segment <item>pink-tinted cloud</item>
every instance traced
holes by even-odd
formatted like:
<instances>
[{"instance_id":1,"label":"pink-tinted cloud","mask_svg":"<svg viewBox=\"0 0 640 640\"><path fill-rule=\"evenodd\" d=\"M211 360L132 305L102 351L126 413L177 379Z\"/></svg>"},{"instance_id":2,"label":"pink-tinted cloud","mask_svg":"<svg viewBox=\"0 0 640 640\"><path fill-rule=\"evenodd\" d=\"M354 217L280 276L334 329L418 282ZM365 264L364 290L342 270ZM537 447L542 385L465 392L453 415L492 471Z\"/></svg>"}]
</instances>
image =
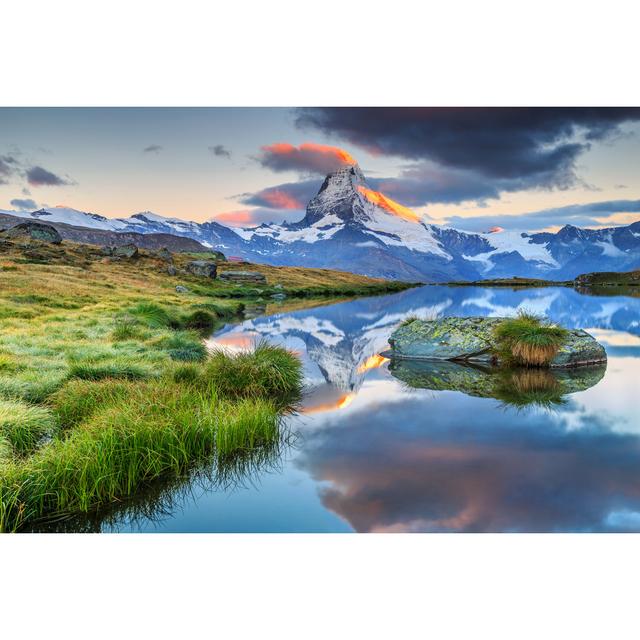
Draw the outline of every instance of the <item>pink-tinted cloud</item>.
<instances>
[{"instance_id":1,"label":"pink-tinted cloud","mask_svg":"<svg viewBox=\"0 0 640 640\"><path fill-rule=\"evenodd\" d=\"M325 175L342 167L355 164L356 160L346 151L341 148L313 143L303 143L297 147L288 143L278 143L266 146L262 146L261 155L257 158L262 166L277 172L288 171L296 171L304 174L319 175Z\"/></svg>"},{"instance_id":2,"label":"pink-tinted cloud","mask_svg":"<svg viewBox=\"0 0 640 640\"><path fill-rule=\"evenodd\" d=\"M286 209L268 208L257 208L253 209L239 210L220 213L214 216L211 220L232 227L254 227L264 223L280 223L284 221L293 222L299 220L303 215L303 211Z\"/></svg>"},{"instance_id":3,"label":"pink-tinted cloud","mask_svg":"<svg viewBox=\"0 0 640 640\"><path fill-rule=\"evenodd\" d=\"M227 226L238 227L255 226L255 223L253 219L251 210L237 210L219 213L214 216L212 220L218 222Z\"/></svg>"}]
</instances>

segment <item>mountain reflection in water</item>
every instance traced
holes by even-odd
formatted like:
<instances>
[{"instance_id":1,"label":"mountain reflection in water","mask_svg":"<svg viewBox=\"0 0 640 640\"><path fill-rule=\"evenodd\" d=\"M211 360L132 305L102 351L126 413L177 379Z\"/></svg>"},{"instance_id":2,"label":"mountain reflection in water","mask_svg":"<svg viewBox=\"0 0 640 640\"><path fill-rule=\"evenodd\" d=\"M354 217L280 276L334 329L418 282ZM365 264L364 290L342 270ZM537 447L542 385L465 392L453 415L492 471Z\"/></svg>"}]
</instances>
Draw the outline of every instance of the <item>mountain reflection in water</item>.
<instances>
[{"instance_id":1,"label":"mountain reflection in water","mask_svg":"<svg viewBox=\"0 0 640 640\"><path fill-rule=\"evenodd\" d=\"M624 531L640 531L640 424L637 399L640 392L640 299L627 297L593 297L562 288L519 290L428 286L389 296L375 297L284 313L272 304L265 315L227 326L211 338L210 344L232 349L245 348L261 338L283 344L299 353L304 363L306 394L299 414L289 419L289 429L298 434L295 445L283 454L280 465L260 473L247 486L228 488L215 486L180 504L162 521L109 522L103 529L145 531ZM512 315L519 308L541 313L566 326L586 329L605 345L610 359L605 367L565 373L468 371L458 366L399 364L380 356L394 327L407 315L433 318L443 315Z\"/></svg>"}]
</instances>

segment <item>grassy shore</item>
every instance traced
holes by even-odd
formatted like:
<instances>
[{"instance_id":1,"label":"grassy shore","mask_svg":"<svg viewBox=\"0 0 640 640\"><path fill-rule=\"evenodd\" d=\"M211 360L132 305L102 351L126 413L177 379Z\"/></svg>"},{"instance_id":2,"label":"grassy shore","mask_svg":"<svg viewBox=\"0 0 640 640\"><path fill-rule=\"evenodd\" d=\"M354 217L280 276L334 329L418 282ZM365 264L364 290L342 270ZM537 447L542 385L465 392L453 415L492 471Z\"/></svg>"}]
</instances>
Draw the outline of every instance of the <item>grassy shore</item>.
<instances>
[{"instance_id":1,"label":"grassy shore","mask_svg":"<svg viewBox=\"0 0 640 640\"><path fill-rule=\"evenodd\" d=\"M453 281L443 284L447 286L460 286L489 287L505 287L517 289L520 288L529 288L559 286L573 286L573 281L554 281L542 279L515 277L509 278L497 278L472 281Z\"/></svg>"},{"instance_id":2,"label":"grassy shore","mask_svg":"<svg viewBox=\"0 0 640 640\"><path fill-rule=\"evenodd\" d=\"M111 260L96 247L67 243L57 246L34 242L0 242L0 531L18 530L42 518L91 511L124 499L160 478L177 477L205 459L225 465L277 442L281 435L281 417L294 406L301 392L301 369L298 357L280 348L259 344L253 352L235 355L207 352L202 339L221 323L242 315L244 305L269 297L273 290L288 296L317 295L328 296L370 294L399 290L408 286L331 271L241 265L242 270L261 270L268 284L243 287L186 274L183 267L193 256L173 255L177 275L168 275L168 262L155 253L141 252L137 259ZM188 289L178 294L176 284Z\"/></svg>"},{"instance_id":3,"label":"grassy shore","mask_svg":"<svg viewBox=\"0 0 640 640\"><path fill-rule=\"evenodd\" d=\"M640 294L640 270L628 272L596 272L579 275L574 280L557 281L533 278L523 278L519 277L486 279L474 281L455 281L442 283L446 286L500 287L505 287L514 289L548 287L571 287L582 293L597 295L628 295L636 297Z\"/></svg>"}]
</instances>

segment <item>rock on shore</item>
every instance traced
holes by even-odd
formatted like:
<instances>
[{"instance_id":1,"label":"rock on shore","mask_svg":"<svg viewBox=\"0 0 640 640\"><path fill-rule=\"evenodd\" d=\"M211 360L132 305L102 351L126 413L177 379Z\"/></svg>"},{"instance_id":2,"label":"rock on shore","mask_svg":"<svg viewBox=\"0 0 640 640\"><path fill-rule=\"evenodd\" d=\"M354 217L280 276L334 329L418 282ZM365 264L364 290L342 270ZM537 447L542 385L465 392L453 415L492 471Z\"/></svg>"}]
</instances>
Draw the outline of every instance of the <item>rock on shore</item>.
<instances>
[{"instance_id":1,"label":"rock on shore","mask_svg":"<svg viewBox=\"0 0 640 640\"><path fill-rule=\"evenodd\" d=\"M238 283L266 284L266 279L264 275L258 272L246 271L225 271L220 274L219 278L224 281Z\"/></svg>"}]
</instances>

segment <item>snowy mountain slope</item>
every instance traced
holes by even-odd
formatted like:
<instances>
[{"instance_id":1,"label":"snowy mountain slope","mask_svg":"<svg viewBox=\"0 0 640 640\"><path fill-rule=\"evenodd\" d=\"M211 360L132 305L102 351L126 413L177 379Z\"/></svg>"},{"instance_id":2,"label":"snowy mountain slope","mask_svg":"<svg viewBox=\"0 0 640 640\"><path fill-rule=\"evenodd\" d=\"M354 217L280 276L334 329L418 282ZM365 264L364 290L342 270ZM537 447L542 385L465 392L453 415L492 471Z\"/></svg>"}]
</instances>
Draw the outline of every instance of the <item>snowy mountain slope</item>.
<instances>
[{"instance_id":1,"label":"snowy mountain slope","mask_svg":"<svg viewBox=\"0 0 640 640\"><path fill-rule=\"evenodd\" d=\"M126 222L116 219L110 219L100 215L81 211L71 208L58 205L56 206L38 210L33 212L23 211L1 211L4 213L19 217L46 223L60 223L97 229L113 231L121 231L126 230L127 226Z\"/></svg>"},{"instance_id":2,"label":"snowy mountain slope","mask_svg":"<svg viewBox=\"0 0 640 640\"><path fill-rule=\"evenodd\" d=\"M640 268L640 221L625 227L595 230L566 226L556 233L527 233L515 231L498 231L491 233L471 233L427 223L418 214L369 187L360 168L354 164L327 175L318 193L308 204L305 217L299 222L288 224L263 224L254 228L232 229L214 221L199 223L160 215L147 211L124 218L113 219L64 207L54 207L32 212L5 212L21 217L117 232L160 233L193 239L205 246L253 261L279 265L333 268L373 276L428 282L514 276L559 279L573 278L581 273L606 270L622 271Z\"/></svg>"}]
</instances>

